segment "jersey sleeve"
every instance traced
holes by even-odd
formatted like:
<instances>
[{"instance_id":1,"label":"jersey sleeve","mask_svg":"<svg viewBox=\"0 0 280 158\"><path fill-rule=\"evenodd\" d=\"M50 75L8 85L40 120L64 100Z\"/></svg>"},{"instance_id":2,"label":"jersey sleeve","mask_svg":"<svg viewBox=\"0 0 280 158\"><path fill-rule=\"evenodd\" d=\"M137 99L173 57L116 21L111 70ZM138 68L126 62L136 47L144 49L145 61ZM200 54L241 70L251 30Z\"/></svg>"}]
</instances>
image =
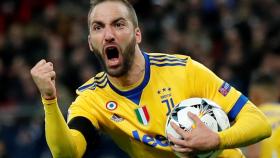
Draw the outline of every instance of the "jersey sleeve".
<instances>
[{"instance_id":1,"label":"jersey sleeve","mask_svg":"<svg viewBox=\"0 0 280 158\"><path fill-rule=\"evenodd\" d=\"M229 118L232 122L236 117L239 112L249 99L243 95L233 87L226 82L221 79L211 71L203 65L189 58L186 68L187 74L187 79L188 87L191 89L192 93L192 97L203 97L212 100L222 107L223 110L227 113Z\"/></svg>"},{"instance_id":2,"label":"jersey sleeve","mask_svg":"<svg viewBox=\"0 0 280 158\"><path fill-rule=\"evenodd\" d=\"M242 147L258 142L270 136L272 131L269 123L268 120L262 112L255 106L254 106L252 102L248 101L244 107L242 109L238 115L232 127L219 133L220 139L221 139L220 148Z\"/></svg>"},{"instance_id":3,"label":"jersey sleeve","mask_svg":"<svg viewBox=\"0 0 280 158\"><path fill-rule=\"evenodd\" d=\"M68 110L67 122L69 123L73 118L77 118L77 117L81 118L81 117L85 118L90 121L93 126L97 129L99 129L99 125L97 119L96 120L97 113L94 108L91 108L93 103L89 101L92 96L92 87L95 86L94 78L92 78L89 80L81 86L76 90L77 95L78 95L74 102L73 101Z\"/></svg>"},{"instance_id":4,"label":"jersey sleeve","mask_svg":"<svg viewBox=\"0 0 280 158\"><path fill-rule=\"evenodd\" d=\"M267 119L261 111L242 94L233 87L218 77L211 71L201 64L193 60L189 59L186 66L187 76L188 90L192 91L191 97L202 97L207 98L212 100L222 107L222 108L227 114L230 121L234 123L232 127L219 133L220 138L221 142L220 144L220 148L230 148L243 146L254 143L271 135L271 129Z\"/></svg>"},{"instance_id":5,"label":"jersey sleeve","mask_svg":"<svg viewBox=\"0 0 280 158\"><path fill-rule=\"evenodd\" d=\"M78 117L82 117L88 119L95 128L99 129L99 125L97 120L94 114L94 109L89 110L89 106L90 104L87 100L87 96L85 96L82 94L83 95L79 95L76 99L71 105L68 110L67 122L69 123L72 119Z\"/></svg>"},{"instance_id":6,"label":"jersey sleeve","mask_svg":"<svg viewBox=\"0 0 280 158\"><path fill-rule=\"evenodd\" d=\"M71 105L68 111L67 122L70 129L78 131L83 135L87 143L87 149L92 148L96 141L97 142L99 138L98 135L99 125L97 119L97 112L93 109L95 108L89 108L93 105L89 102L89 98L88 93L91 93L86 91L85 91L83 92L78 92L79 96L76 99Z\"/></svg>"},{"instance_id":7,"label":"jersey sleeve","mask_svg":"<svg viewBox=\"0 0 280 158\"><path fill-rule=\"evenodd\" d=\"M57 103L57 99L51 100L46 100L42 98L42 101L44 105L45 117L45 125L46 137L47 143L51 151L53 157L57 158L58 157L81 157L83 154L85 150L86 146L86 141L79 131L69 129L59 108Z\"/></svg>"}]
</instances>

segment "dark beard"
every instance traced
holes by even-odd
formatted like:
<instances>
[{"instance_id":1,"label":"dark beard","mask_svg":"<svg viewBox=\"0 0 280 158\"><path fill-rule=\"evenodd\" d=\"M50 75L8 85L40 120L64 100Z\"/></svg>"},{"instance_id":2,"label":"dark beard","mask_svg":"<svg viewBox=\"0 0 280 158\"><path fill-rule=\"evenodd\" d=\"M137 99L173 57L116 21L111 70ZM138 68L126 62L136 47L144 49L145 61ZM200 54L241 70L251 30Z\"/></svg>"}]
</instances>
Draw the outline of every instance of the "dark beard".
<instances>
[{"instance_id":1,"label":"dark beard","mask_svg":"<svg viewBox=\"0 0 280 158\"><path fill-rule=\"evenodd\" d=\"M112 70L108 69L104 60L102 56L102 54L99 50L92 46L94 54L95 54L101 64L102 67L105 72L109 75L113 77L120 77L128 74L128 72L131 68L134 60L135 54L135 49L136 41L135 36L126 47L123 53L119 52L123 57L123 62L119 69L117 70Z\"/></svg>"}]
</instances>

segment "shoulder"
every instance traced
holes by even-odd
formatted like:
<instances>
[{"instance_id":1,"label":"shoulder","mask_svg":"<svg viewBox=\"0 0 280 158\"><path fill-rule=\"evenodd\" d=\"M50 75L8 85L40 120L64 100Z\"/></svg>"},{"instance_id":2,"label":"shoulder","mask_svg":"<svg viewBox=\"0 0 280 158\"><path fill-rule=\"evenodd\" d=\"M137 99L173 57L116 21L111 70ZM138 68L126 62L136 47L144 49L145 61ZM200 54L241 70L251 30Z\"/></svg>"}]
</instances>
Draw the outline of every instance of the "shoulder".
<instances>
[{"instance_id":1,"label":"shoulder","mask_svg":"<svg viewBox=\"0 0 280 158\"><path fill-rule=\"evenodd\" d=\"M76 93L79 95L83 92L87 90L94 90L98 87L100 88L104 88L107 84L107 76L105 72L100 72L80 86L81 87L77 88Z\"/></svg>"},{"instance_id":2,"label":"shoulder","mask_svg":"<svg viewBox=\"0 0 280 158\"><path fill-rule=\"evenodd\" d=\"M172 54L156 53L148 53L148 55L150 62L151 65L162 66L186 66L186 65L189 59L190 60L192 59L188 56L176 54Z\"/></svg>"},{"instance_id":3,"label":"shoulder","mask_svg":"<svg viewBox=\"0 0 280 158\"><path fill-rule=\"evenodd\" d=\"M175 54L161 53L148 53L149 58L171 58L175 59L173 58L177 59L181 59L186 60L190 58L190 57L185 55Z\"/></svg>"}]
</instances>

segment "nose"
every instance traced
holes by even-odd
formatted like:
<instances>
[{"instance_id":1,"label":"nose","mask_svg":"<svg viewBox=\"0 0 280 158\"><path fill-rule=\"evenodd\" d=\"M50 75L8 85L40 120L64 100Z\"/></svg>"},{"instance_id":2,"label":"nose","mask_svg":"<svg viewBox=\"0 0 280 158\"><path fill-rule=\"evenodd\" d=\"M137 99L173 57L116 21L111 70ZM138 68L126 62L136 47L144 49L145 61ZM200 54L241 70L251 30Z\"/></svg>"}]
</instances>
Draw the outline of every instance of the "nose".
<instances>
[{"instance_id":1,"label":"nose","mask_svg":"<svg viewBox=\"0 0 280 158\"><path fill-rule=\"evenodd\" d=\"M105 29L105 35L104 33L105 38L104 36L105 43L111 43L115 41L115 37L112 29L108 27Z\"/></svg>"}]
</instances>

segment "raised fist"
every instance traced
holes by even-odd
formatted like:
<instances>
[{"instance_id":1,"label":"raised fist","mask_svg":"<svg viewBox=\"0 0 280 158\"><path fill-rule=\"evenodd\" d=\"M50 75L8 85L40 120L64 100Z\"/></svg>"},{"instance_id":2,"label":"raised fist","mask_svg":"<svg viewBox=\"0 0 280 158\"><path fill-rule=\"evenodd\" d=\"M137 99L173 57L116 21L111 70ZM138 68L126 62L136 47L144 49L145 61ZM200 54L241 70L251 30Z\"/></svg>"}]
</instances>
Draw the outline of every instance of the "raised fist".
<instances>
[{"instance_id":1,"label":"raised fist","mask_svg":"<svg viewBox=\"0 0 280 158\"><path fill-rule=\"evenodd\" d=\"M47 61L43 59L37 63L31 70L31 75L36 85L40 92L42 97L45 99L52 99L56 98L56 94L55 81L56 74L54 70L53 65L51 62L45 62Z\"/></svg>"}]
</instances>

